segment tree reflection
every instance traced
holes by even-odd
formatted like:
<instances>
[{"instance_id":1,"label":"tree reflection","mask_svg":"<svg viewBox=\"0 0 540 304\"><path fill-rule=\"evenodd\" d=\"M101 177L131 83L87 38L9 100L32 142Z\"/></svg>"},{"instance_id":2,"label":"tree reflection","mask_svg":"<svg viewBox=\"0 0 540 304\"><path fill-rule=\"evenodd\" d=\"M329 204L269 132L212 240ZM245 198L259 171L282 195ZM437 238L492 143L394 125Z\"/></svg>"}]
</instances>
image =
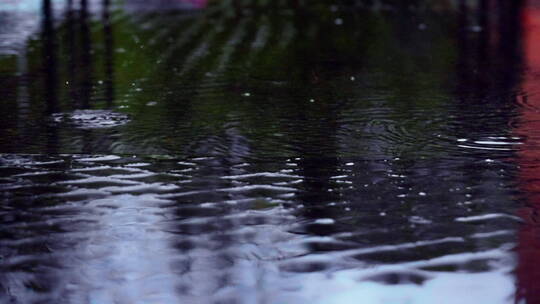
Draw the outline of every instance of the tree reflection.
<instances>
[{"instance_id":1,"label":"tree reflection","mask_svg":"<svg viewBox=\"0 0 540 304\"><path fill-rule=\"evenodd\" d=\"M45 86L44 91L45 97L45 101L47 105L47 114L51 114L58 111L59 108L58 103L58 73L57 68L58 64L57 53L57 42L56 31L54 25L54 21L53 10L51 0L43 0L43 24L42 26L43 46L42 50L43 54L43 66L45 77Z\"/></svg>"},{"instance_id":2,"label":"tree reflection","mask_svg":"<svg viewBox=\"0 0 540 304\"><path fill-rule=\"evenodd\" d=\"M114 68L114 37L112 27L111 15L110 11L111 9L111 5L110 0L103 0L103 10L102 14L104 37L104 46L105 48L104 53L105 75L105 79L104 83L105 87L105 99L108 107L112 107L115 98L114 83L115 79Z\"/></svg>"}]
</instances>

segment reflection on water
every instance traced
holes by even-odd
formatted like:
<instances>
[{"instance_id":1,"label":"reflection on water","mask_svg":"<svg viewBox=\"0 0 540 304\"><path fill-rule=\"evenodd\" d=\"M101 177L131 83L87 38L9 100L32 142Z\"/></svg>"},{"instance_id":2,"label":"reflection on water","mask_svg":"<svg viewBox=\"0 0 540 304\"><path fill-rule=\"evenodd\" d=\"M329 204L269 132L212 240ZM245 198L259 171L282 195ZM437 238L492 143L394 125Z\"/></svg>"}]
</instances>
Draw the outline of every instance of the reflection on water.
<instances>
[{"instance_id":1,"label":"reflection on water","mask_svg":"<svg viewBox=\"0 0 540 304\"><path fill-rule=\"evenodd\" d=\"M500 163L480 163L474 169L455 162L389 160L367 161L332 159L310 159L274 159L269 163L217 157L162 160L150 157L130 157L71 155L50 157L5 155L2 159L3 224L2 241L2 285L6 293L5 298L27 303L41 300L92 303L208 302L275 303L342 303L341 296L355 298L367 292L376 300L389 290L397 289L396 299L421 298L432 292L452 293L470 283L476 287L469 300L506 297L511 293L514 284L508 274L514 262L509 252L518 218L508 213L510 182L505 172L510 166ZM323 286L333 293L320 293ZM479 278L486 282L478 287Z\"/></svg>"},{"instance_id":2,"label":"reflection on water","mask_svg":"<svg viewBox=\"0 0 540 304\"><path fill-rule=\"evenodd\" d=\"M536 148L535 63L536 11L532 3L489 1L452 1L430 5L423 1L355 1L318 3L251 1L245 2L149 1L71 0L65 2L24 0L25 7L0 4L0 15L15 13L22 18L0 19L0 39L13 42L0 45L0 168L0 303L326 303L386 303L538 303L536 253ZM42 17L35 25L28 21L35 13ZM20 37L14 40L11 31L20 31Z\"/></svg>"},{"instance_id":3,"label":"reflection on water","mask_svg":"<svg viewBox=\"0 0 540 304\"><path fill-rule=\"evenodd\" d=\"M518 284L515 300L527 303L536 303L540 301L540 290L537 281L540 271L538 264L538 249L540 245L538 241L539 232L538 219L538 180L537 175L538 159L538 106L540 101L537 96L538 90L538 73L540 69L540 63L538 55L539 46L537 40L540 23L540 11L537 3L531 3L529 8L523 13L523 25L526 31L524 45L527 73L524 78L522 86L524 93L519 100L521 111L517 126L514 130L516 136L526 137L523 147L519 150L516 159L520 168L518 178L520 182L520 188L524 193L524 204L519 212L526 224L519 229L517 251L519 258L519 263L516 269Z\"/></svg>"}]
</instances>

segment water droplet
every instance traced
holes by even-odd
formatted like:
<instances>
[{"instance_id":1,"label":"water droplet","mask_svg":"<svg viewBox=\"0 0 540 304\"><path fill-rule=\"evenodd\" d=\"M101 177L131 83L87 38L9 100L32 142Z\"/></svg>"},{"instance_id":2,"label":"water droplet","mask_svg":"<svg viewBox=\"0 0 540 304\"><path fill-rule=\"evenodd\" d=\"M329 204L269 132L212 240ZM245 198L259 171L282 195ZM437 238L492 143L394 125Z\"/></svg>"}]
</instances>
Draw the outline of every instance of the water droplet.
<instances>
[{"instance_id":1,"label":"water droplet","mask_svg":"<svg viewBox=\"0 0 540 304\"><path fill-rule=\"evenodd\" d=\"M153 101L151 101L145 104L148 106L153 106L157 105L157 102Z\"/></svg>"},{"instance_id":2,"label":"water droplet","mask_svg":"<svg viewBox=\"0 0 540 304\"><path fill-rule=\"evenodd\" d=\"M343 19L339 18L336 18L334 22L335 22L336 25L342 25L343 23Z\"/></svg>"},{"instance_id":3,"label":"water droplet","mask_svg":"<svg viewBox=\"0 0 540 304\"><path fill-rule=\"evenodd\" d=\"M419 192L418 195L422 196L426 196L426 193L424 192Z\"/></svg>"},{"instance_id":4,"label":"water droplet","mask_svg":"<svg viewBox=\"0 0 540 304\"><path fill-rule=\"evenodd\" d=\"M248 92L247 92L243 93L244 98L245 97L248 97L252 95Z\"/></svg>"}]
</instances>

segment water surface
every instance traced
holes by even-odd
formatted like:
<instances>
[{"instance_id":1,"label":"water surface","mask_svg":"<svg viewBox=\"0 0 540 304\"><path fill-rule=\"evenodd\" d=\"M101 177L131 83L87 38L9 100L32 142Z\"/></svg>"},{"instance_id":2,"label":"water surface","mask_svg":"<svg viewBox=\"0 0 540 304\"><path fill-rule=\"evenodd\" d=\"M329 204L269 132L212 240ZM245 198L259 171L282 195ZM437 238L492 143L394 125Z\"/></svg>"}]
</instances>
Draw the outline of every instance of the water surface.
<instances>
[{"instance_id":1,"label":"water surface","mask_svg":"<svg viewBox=\"0 0 540 304\"><path fill-rule=\"evenodd\" d=\"M48 1L25 1L0 5L0 200L0 303L358 303L539 303L535 279L538 274L537 182L538 110L536 76L540 66L534 42L540 18L535 5L516 2L500 5L487 0L468 6L461 2L437 5L416 1L381 4L359 1L318 3L250 1L242 3L186 1L170 2Z\"/></svg>"}]
</instances>

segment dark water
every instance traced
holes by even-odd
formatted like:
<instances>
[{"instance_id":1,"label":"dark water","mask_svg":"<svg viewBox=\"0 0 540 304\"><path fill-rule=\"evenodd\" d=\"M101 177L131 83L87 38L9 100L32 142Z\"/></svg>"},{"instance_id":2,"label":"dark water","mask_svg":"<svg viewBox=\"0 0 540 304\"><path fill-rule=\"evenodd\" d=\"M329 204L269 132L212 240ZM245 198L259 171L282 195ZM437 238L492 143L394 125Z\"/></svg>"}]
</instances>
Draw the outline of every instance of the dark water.
<instances>
[{"instance_id":1,"label":"dark water","mask_svg":"<svg viewBox=\"0 0 540 304\"><path fill-rule=\"evenodd\" d=\"M336 303L540 303L540 229L538 225L540 138L540 87L535 84L540 71L539 10L535 4L518 1L439 2L409 1L324 1L310 4L299 1L188 2L146 1L6 1L0 3L0 269L0 303Z\"/></svg>"}]
</instances>

